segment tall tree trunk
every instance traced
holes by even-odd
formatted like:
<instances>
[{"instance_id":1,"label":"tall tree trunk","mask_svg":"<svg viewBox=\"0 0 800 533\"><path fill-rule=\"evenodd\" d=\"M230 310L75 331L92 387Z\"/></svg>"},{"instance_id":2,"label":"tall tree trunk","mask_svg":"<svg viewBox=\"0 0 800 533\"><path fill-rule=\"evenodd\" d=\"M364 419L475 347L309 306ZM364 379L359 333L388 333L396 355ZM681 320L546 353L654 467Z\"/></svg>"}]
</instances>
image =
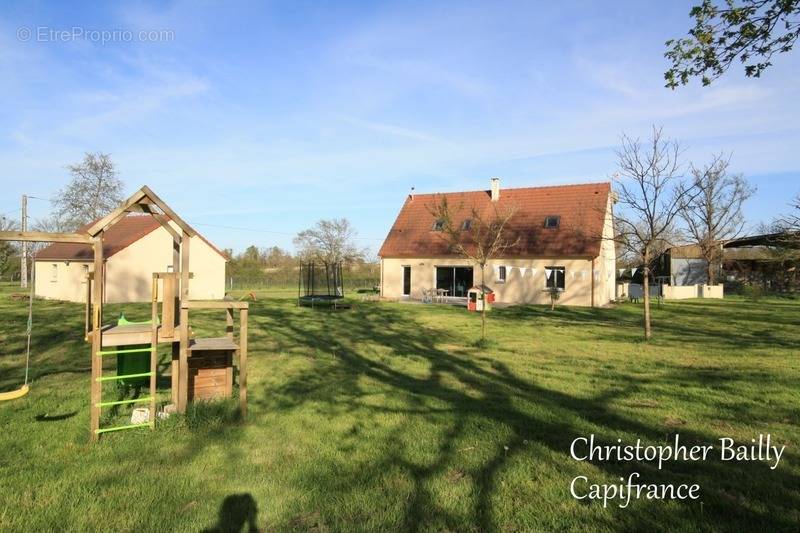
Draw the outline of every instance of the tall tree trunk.
<instances>
[{"instance_id":1,"label":"tall tree trunk","mask_svg":"<svg viewBox=\"0 0 800 533\"><path fill-rule=\"evenodd\" d=\"M711 260L707 262L707 285L715 285L716 279L716 274L714 266L715 262L712 258Z\"/></svg>"},{"instance_id":2,"label":"tall tree trunk","mask_svg":"<svg viewBox=\"0 0 800 533\"><path fill-rule=\"evenodd\" d=\"M649 250L645 250L644 256L643 279L643 294L644 316L644 331L645 339L648 340L652 337L651 322L650 303L649 284L649 271L650 254Z\"/></svg>"},{"instance_id":3,"label":"tall tree trunk","mask_svg":"<svg viewBox=\"0 0 800 533\"><path fill-rule=\"evenodd\" d=\"M482 299L481 318L481 340L485 342L485 333L486 311L486 306L485 281L485 265L481 265L481 295Z\"/></svg>"}]
</instances>

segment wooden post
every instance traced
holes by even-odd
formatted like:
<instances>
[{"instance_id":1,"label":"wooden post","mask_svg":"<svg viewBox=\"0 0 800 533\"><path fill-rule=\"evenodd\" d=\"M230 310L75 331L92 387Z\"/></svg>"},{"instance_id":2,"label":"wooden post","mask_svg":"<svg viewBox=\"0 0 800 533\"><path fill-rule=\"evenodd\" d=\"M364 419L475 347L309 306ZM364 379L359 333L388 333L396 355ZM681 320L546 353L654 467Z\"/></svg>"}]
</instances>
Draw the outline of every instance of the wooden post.
<instances>
[{"instance_id":1,"label":"wooden post","mask_svg":"<svg viewBox=\"0 0 800 533\"><path fill-rule=\"evenodd\" d=\"M88 342L88 338L89 333L92 329L92 291L93 277L92 273L87 273L86 280L85 311L85 333L84 340Z\"/></svg>"},{"instance_id":2,"label":"wooden post","mask_svg":"<svg viewBox=\"0 0 800 533\"><path fill-rule=\"evenodd\" d=\"M152 290L151 317L151 333L150 390L150 426L151 430L155 430L156 414L156 394L157 380L156 376L157 368L158 336L158 283L159 279L156 273L154 274L152 280L153 285Z\"/></svg>"},{"instance_id":3,"label":"wooden post","mask_svg":"<svg viewBox=\"0 0 800 533\"><path fill-rule=\"evenodd\" d=\"M226 319L226 335L229 340L234 341L234 309L231 307L225 309ZM226 369L226 395L230 396L232 392L233 376L233 360L232 359L228 361L228 365ZM236 350L236 355L238 358L240 351Z\"/></svg>"},{"instance_id":4,"label":"wooden post","mask_svg":"<svg viewBox=\"0 0 800 533\"><path fill-rule=\"evenodd\" d=\"M167 274L163 275L162 282L163 288L161 310L162 308L161 319L161 326L160 331L162 338L171 338L175 336L176 309L175 305L177 294L177 274Z\"/></svg>"},{"instance_id":5,"label":"wooden post","mask_svg":"<svg viewBox=\"0 0 800 533\"><path fill-rule=\"evenodd\" d=\"M246 419L247 413L247 366L248 344L248 309L244 308L240 310L239 358L239 385L240 409L243 419Z\"/></svg>"},{"instance_id":6,"label":"wooden post","mask_svg":"<svg viewBox=\"0 0 800 533\"><path fill-rule=\"evenodd\" d=\"M179 363L180 357L180 343L172 342L172 349L171 372L171 401L176 407L179 403L179 394L180 382L179 378L180 372L180 367ZM178 285L178 278L180 270L180 263L181 257L180 253L181 245L181 238L173 238L172 268L175 287L177 289ZM182 314L180 302L180 291L174 290L173 310L173 322L174 326L179 327L178 331L179 339L183 336L183 332L179 326Z\"/></svg>"},{"instance_id":7,"label":"wooden post","mask_svg":"<svg viewBox=\"0 0 800 533\"><path fill-rule=\"evenodd\" d=\"M171 345L171 401L176 407L179 402L179 392L180 384L179 379L180 371L179 367L180 351L180 342L172 342Z\"/></svg>"},{"instance_id":8,"label":"wooden post","mask_svg":"<svg viewBox=\"0 0 800 533\"><path fill-rule=\"evenodd\" d=\"M174 308L178 311L180 308L180 294L177 289L178 285L178 277L181 270L181 238L173 238L172 267L175 285L174 298ZM178 326L180 317L179 312L175 312L172 325Z\"/></svg>"},{"instance_id":9,"label":"wooden post","mask_svg":"<svg viewBox=\"0 0 800 533\"><path fill-rule=\"evenodd\" d=\"M102 391L102 384L98 381L102 372L102 356L97 354L102 350L102 306L104 277L103 232L93 239L94 261L94 268L92 298L92 348L91 359L92 370L91 374L90 415L90 437L92 441L97 441L100 418L100 409L98 405L101 401Z\"/></svg>"},{"instance_id":10,"label":"wooden post","mask_svg":"<svg viewBox=\"0 0 800 533\"><path fill-rule=\"evenodd\" d=\"M185 230L182 233L181 248L180 252L181 260L181 266L180 271L181 279L180 290L181 294L180 299L180 331L179 378L178 411L184 413L187 407L188 395L188 357L189 335L189 311L188 307L189 295L189 259L190 237Z\"/></svg>"},{"instance_id":11,"label":"wooden post","mask_svg":"<svg viewBox=\"0 0 800 533\"><path fill-rule=\"evenodd\" d=\"M232 308L226 308L226 335L228 339L233 340L234 322L234 315L233 317L234 309Z\"/></svg>"},{"instance_id":12,"label":"wooden post","mask_svg":"<svg viewBox=\"0 0 800 533\"><path fill-rule=\"evenodd\" d=\"M591 279L591 307L594 308L595 306L595 258L593 257L591 265L591 273L590 271Z\"/></svg>"}]
</instances>

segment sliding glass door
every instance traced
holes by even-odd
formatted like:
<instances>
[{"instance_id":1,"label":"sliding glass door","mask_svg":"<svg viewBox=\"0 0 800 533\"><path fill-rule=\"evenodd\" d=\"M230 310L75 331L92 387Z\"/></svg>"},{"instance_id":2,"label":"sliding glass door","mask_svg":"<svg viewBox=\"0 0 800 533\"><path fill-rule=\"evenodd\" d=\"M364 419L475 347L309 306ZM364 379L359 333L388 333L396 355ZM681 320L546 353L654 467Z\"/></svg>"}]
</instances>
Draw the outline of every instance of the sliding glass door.
<instances>
[{"instance_id":1,"label":"sliding glass door","mask_svg":"<svg viewBox=\"0 0 800 533\"><path fill-rule=\"evenodd\" d=\"M473 267L440 267L436 266L436 288L447 290L447 296L466 297L468 291L473 285Z\"/></svg>"}]
</instances>

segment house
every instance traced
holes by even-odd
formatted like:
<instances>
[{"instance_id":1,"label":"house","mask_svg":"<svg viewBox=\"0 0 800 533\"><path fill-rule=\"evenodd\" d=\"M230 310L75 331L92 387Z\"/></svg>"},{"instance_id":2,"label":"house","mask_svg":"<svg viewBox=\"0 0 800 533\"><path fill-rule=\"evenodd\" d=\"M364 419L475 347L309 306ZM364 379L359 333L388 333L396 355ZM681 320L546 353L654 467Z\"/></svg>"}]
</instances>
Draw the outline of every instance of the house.
<instances>
[{"instance_id":1,"label":"house","mask_svg":"<svg viewBox=\"0 0 800 533\"><path fill-rule=\"evenodd\" d=\"M602 306L615 299L615 248L613 238L613 195L609 183L501 189L499 178L492 178L490 190L464 192L408 195L378 254L381 261L381 297L388 299L422 299L425 291L442 288L451 297L464 297L470 288L481 283L480 269L464 257L452 252L431 210L444 197L453 208L459 205L454 222L467 229L473 207L486 219L497 209L500 213L513 208L514 214L507 224L508 241L517 242L499 257L492 259L485 270L486 284L495 292L495 301L510 304L544 304L550 301L549 288L561 290L559 304L583 306Z\"/></svg>"},{"instance_id":2,"label":"house","mask_svg":"<svg viewBox=\"0 0 800 533\"><path fill-rule=\"evenodd\" d=\"M173 237L153 216L129 214L106 231L104 242L106 285L104 299L105 303L146 302L151 301L152 272L171 272L173 263L172 245ZM87 293L87 274L94 270L92 248L86 244L54 243L39 251L35 257L35 293L37 297L84 303ZM189 299L222 299L225 292L225 270L227 257L205 238L198 234L190 239L189 247L191 251L189 268L194 277L190 287ZM90 227L91 223L79 231Z\"/></svg>"},{"instance_id":3,"label":"house","mask_svg":"<svg viewBox=\"0 0 800 533\"><path fill-rule=\"evenodd\" d=\"M703 257L699 244L689 244L670 247L655 260L653 275L656 280L672 286L692 286L708 284L707 262ZM719 275L721 276L721 269Z\"/></svg>"},{"instance_id":4,"label":"house","mask_svg":"<svg viewBox=\"0 0 800 533\"><path fill-rule=\"evenodd\" d=\"M796 275L800 254L796 251L798 239L790 234L773 234L744 236L718 243L721 249L721 260L717 268L717 280L735 289L742 284L760 284L766 290L776 290L782 292L795 290L798 284ZM704 285L708 282L707 265L698 245L691 244L671 247L655 260L654 275L655 280L673 286L687 286Z\"/></svg>"}]
</instances>

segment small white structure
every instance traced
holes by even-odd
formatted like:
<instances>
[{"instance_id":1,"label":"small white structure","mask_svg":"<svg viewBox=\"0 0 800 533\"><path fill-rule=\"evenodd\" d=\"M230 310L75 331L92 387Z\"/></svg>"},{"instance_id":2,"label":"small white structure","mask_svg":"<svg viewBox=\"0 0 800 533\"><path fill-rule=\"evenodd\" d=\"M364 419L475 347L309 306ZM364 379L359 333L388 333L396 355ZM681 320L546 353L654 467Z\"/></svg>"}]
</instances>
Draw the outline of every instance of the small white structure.
<instances>
[{"instance_id":1,"label":"small white structure","mask_svg":"<svg viewBox=\"0 0 800 533\"><path fill-rule=\"evenodd\" d=\"M485 294L480 287L472 287L467 292L467 307L468 311L484 311L484 307L488 311L491 307L491 303L493 299L493 293L487 291Z\"/></svg>"}]
</instances>

